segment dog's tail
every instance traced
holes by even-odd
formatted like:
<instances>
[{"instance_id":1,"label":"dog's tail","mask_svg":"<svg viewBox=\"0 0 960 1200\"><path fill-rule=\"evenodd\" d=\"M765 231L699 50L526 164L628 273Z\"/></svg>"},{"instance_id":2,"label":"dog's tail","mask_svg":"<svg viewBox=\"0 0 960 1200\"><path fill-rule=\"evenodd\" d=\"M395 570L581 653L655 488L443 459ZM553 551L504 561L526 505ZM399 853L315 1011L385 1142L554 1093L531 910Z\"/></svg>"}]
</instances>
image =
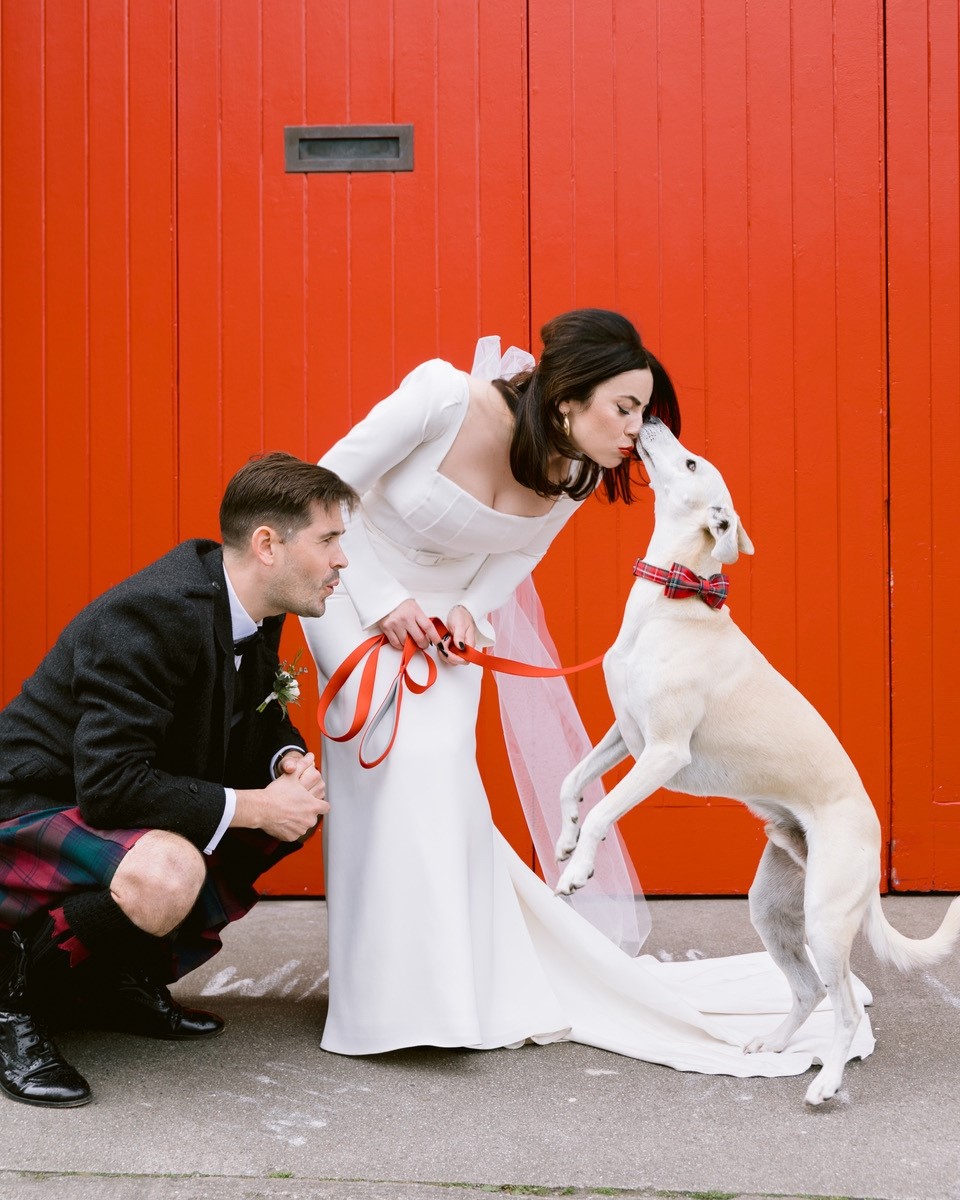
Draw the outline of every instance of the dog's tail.
<instances>
[{"instance_id":1,"label":"dog's tail","mask_svg":"<svg viewBox=\"0 0 960 1200\"><path fill-rule=\"evenodd\" d=\"M882 908L880 897L878 892L873 898L864 917L863 929L874 951L881 960L891 963L902 971L934 965L947 956L960 933L960 895L952 901L939 927L934 934L925 938L915 939L903 935L888 922Z\"/></svg>"}]
</instances>

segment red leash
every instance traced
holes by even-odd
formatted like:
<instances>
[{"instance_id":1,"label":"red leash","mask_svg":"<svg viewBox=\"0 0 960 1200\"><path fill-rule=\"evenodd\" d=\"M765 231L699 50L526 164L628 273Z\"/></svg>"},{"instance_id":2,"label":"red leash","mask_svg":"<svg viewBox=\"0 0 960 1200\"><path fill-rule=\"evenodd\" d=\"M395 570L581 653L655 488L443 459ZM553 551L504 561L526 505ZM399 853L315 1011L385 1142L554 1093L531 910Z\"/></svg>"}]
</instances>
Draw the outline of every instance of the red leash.
<instances>
[{"instance_id":1,"label":"red leash","mask_svg":"<svg viewBox=\"0 0 960 1200\"><path fill-rule=\"evenodd\" d=\"M389 643L385 634L372 636L357 646L335 670L321 695L317 711L317 719L321 732L331 740L339 742L350 740L362 729L368 718L373 701L373 692L380 650ZM433 685L437 676L437 665L433 658L418 647L408 634L402 652L399 670L390 685L385 698L375 713L361 739L358 752L361 765L366 768L374 767L384 760L392 747L396 737L404 688L420 695ZM487 670L518 676L541 678L565 676L596 666L602 662L604 655L572 667L540 667L485 653L468 646L462 649L451 641L446 650L464 660ZM340 735L331 734L325 723L326 714L334 699L364 658L356 707L352 721L346 732ZM387 746L376 759L368 760L364 757L364 744L386 716L395 700L395 707L392 732ZM411 661L419 654L427 663L427 676L424 682L416 681L409 672ZM449 637L449 631L439 618L432 618L433 625L441 638Z\"/></svg>"}]
</instances>

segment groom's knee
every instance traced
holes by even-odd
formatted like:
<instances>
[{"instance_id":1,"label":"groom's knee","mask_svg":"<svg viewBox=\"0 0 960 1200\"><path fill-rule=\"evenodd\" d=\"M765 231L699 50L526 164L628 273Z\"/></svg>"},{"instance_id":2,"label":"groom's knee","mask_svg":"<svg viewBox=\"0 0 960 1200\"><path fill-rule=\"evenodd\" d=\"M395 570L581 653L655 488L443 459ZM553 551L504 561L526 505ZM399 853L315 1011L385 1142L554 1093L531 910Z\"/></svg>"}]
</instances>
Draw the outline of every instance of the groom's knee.
<instances>
[{"instance_id":1,"label":"groom's knee","mask_svg":"<svg viewBox=\"0 0 960 1200\"><path fill-rule=\"evenodd\" d=\"M206 869L202 854L187 840L176 834L161 830L152 830L143 835L123 858L114 875L111 885L111 892L117 904L136 925L155 936L165 936L174 930L185 918L195 903L206 876Z\"/></svg>"}]
</instances>

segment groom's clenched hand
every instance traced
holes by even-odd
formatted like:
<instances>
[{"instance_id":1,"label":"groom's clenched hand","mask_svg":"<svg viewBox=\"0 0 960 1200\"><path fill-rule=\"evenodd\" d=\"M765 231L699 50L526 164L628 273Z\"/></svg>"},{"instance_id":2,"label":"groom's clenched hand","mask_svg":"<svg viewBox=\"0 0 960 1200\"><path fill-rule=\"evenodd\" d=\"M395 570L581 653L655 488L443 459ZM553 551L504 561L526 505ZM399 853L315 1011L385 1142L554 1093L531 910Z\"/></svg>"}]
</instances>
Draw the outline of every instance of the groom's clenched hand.
<instances>
[{"instance_id":1,"label":"groom's clenched hand","mask_svg":"<svg viewBox=\"0 0 960 1200\"><path fill-rule=\"evenodd\" d=\"M241 827L258 828L281 841L296 841L314 830L321 816L330 810L325 798L323 781L314 764L312 754L294 760L288 768L286 759L283 765L283 773L263 790L238 790L236 811L232 824Z\"/></svg>"},{"instance_id":2,"label":"groom's clenched hand","mask_svg":"<svg viewBox=\"0 0 960 1200\"><path fill-rule=\"evenodd\" d=\"M278 773L283 773L297 778L304 787L311 791L321 799L325 798L325 785L319 770L316 766L315 757L312 751L304 753L296 750L288 751L281 760L278 767Z\"/></svg>"}]
</instances>

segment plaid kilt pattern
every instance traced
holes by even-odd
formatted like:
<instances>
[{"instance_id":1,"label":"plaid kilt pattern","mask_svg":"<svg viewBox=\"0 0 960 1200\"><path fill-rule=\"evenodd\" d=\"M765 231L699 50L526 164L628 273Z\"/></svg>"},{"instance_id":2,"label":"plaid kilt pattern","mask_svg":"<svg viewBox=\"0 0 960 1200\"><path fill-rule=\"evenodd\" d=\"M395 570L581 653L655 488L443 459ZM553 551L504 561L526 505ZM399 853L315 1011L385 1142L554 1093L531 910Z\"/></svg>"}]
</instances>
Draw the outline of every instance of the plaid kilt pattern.
<instances>
[{"instance_id":1,"label":"plaid kilt pattern","mask_svg":"<svg viewBox=\"0 0 960 1200\"><path fill-rule=\"evenodd\" d=\"M47 809L0 822L0 929L16 928L42 909L53 911L74 891L107 889L122 858L148 830L98 830L86 824L76 807ZM219 934L226 925L246 914L259 898L253 885L260 874L300 845L280 842L257 830L232 829L227 832L213 853L206 857L207 877L192 911L170 940L171 958L167 983L188 973L214 955L222 946Z\"/></svg>"}]
</instances>

